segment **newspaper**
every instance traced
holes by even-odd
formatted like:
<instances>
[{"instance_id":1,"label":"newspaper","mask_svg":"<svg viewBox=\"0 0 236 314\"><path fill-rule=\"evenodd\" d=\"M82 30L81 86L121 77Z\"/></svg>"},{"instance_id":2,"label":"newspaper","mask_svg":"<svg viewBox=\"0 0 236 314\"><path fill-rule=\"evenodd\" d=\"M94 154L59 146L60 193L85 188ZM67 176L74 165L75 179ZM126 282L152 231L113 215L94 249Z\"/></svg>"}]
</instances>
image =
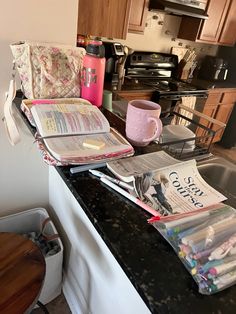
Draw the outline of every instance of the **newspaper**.
<instances>
[{"instance_id":1,"label":"newspaper","mask_svg":"<svg viewBox=\"0 0 236 314\"><path fill-rule=\"evenodd\" d=\"M158 151L160 152L155 152L141 155L130 158L128 158L107 163L107 166L112 172L122 180L126 182L130 182L134 181L134 175L142 174L149 171L161 169L164 167L172 166L178 163L184 163L172 157L163 151Z\"/></svg>"},{"instance_id":2,"label":"newspaper","mask_svg":"<svg viewBox=\"0 0 236 314\"><path fill-rule=\"evenodd\" d=\"M133 182L135 193L138 198L156 210L162 215L167 215L179 213L185 213L190 211L197 210L225 201L226 197L217 191L207 183L201 176L197 169L196 160L183 161L179 161L171 157L163 151L140 156L135 157L108 163L108 168L122 180L129 182Z\"/></svg>"}]
</instances>

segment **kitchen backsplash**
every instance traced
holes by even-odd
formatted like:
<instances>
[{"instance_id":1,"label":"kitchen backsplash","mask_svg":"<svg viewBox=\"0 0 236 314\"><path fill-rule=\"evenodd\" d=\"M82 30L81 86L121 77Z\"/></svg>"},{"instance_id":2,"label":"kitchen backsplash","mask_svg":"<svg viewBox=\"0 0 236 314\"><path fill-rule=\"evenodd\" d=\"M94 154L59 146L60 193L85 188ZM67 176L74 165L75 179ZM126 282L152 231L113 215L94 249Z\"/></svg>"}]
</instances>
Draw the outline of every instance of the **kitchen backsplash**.
<instances>
[{"instance_id":1,"label":"kitchen backsplash","mask_svg":"<svg viewBox=\"0 0 236 314\"><path fill-rule=\"evenodd\" d=\"M148 51L165 52L170 53L172 47L195 48L196 53L199 59L200 58L206 55L211 55L215 56L217 53L217 46L206 44L202 44L184 40L176 38L181 20L181 17L166 14L157 12L148 12L148 15L144 35L128 33L126 40L115 40L130 47L136 50Z\"/></svg>"}]
</instances>

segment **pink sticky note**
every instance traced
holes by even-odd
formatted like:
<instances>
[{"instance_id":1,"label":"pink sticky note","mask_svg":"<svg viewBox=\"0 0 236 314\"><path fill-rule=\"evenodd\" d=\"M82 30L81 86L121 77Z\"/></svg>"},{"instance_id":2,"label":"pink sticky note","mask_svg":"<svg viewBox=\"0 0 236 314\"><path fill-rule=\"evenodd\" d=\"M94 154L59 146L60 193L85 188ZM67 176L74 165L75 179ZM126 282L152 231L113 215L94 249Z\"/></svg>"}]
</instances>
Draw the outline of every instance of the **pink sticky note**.
<instances>
[{"instance_id":1,"label":"pink sticky note","mask_svg":"<svg viewBox=\"0 0 236 314\"><path fill-rule=\"evenodd\" d=\"M44 99L38 99L36 100L32 100L32 105L41 104L55 104L56 103L55 100L51 100L50 98L50 100Z\"/></svg>"}]
</instances>

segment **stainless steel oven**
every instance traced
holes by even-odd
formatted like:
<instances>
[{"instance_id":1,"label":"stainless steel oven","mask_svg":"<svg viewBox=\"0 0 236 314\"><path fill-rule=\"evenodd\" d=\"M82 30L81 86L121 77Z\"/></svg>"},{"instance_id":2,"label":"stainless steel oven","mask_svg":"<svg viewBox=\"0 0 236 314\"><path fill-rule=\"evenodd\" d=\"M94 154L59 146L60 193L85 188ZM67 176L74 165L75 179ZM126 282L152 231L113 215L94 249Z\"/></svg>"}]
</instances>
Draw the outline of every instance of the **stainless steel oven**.
<instances>
[{"instance_id":1,"label":"stainless steel oven","mask_svg":"<svg viewBox=\"0 0 236 314\"><path fill-rule=\"evenodd\" d=\"M153 52L147 52L137 51L130 55L126 64L126 78L150 87L154 90L151 100L160 104L162 109L162 117L166 116L169 111L173 110L177 102L181 101L183 97L196 97L195 109L202 112L207 96L207 90L177 79L178 57L172 54Z\"/></svg>"},{"instance_id":2,"label":"stainless steel oven","mask_svg":"<svg viewBox=\"0 0 236 314\"><path fill-rule=\"evenodd\" d=\"M161 117L164 118L170 116L171 112L176 106L178 103L182 102L182 98L192 96L196 97L196 99L194 109L200 112L202 112L207 98L207 94L204 90L202 93L194 93L183 95L174 94L170 95L165 95L161 94L158 92L154 92L152 97L152 101L156 102L161 105L162 110Z\"/></svg>"}]
</instances>

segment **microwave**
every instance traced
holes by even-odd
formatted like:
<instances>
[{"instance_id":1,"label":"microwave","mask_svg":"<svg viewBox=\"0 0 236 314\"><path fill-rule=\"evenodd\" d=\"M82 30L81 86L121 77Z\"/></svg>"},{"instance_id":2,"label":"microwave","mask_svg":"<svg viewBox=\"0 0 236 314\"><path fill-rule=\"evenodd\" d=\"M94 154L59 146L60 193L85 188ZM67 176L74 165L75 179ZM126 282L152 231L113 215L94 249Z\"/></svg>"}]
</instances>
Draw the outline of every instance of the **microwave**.
<instances>
[{"instance_id":1,"label":"microwave","mask_svg":"<svg viewBox=\"0 0 236 314\"><path fill-rule=\"evenodd\" d=\"M182 15L189 16L202 19L208 19L208 16L206 12L206 1L197 0L191 1L193 0L150 0L149 3L149 10L152 11L161 10L167 13L182 16Z\"/></svg>"}]
</instances>

